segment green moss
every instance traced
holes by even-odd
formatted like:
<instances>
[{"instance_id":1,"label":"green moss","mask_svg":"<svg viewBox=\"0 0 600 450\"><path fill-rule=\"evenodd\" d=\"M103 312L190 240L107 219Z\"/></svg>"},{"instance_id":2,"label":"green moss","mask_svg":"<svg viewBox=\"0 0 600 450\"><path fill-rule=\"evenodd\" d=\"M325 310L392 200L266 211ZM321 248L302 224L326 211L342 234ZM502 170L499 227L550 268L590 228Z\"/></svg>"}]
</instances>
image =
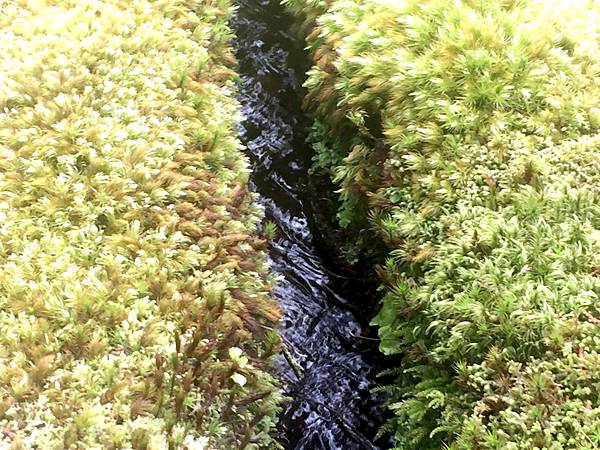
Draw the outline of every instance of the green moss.
<instances>
[{"instance_id":1,"label":"green moss","mask_svg":"<svg viewBox=\"0 0 600 450\"><path fill-rule=\"evenodd\" d=\"M263 243L255 229L263 213L247 189L249 167L236 136L237 104L232 98L233 58L228 47L228 1L20 1L0 0L0 183L0 421L2 448L85 449L276 448L269 434L276 421L280 392L266 369L270 356L277 352L278 338L273 328L280 314L271 294Z\"/></svg>"},{"instance_id":2,"label":"green moss","mask_svg":"<svg viewBox=\"0 0 600 450\"><path fill-rule=\"evenodd\" d=\"M380 327L381 351L406 355L391 387L388 406L395 416L386 427L394 431L400 449L533 449L595 448L599 444L598 351L600 216L600 137L599 28L600 10L596 2L538 1L339 1L317 7L304 1L289 1L295 14L304 6L319 19L308 39L316 62L309 74L307 101L327 136L317 148L317 163L329 170L340 187L342 225L360 230L367 218L373 231L390 248L386 261L378 270L386 295L374 323Z\"/></svg>"}]
</instances>

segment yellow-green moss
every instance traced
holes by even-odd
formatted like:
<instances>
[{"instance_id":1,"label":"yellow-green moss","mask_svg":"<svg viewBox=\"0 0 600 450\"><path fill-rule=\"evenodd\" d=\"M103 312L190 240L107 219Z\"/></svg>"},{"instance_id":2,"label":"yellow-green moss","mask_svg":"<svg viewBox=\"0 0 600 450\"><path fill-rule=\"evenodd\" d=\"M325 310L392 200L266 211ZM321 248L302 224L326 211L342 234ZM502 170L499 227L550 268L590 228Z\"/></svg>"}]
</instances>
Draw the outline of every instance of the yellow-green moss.
<instances>
[{"instance_id":1,"label":"yellow-green moss","mask_svg":"<svg viewBox=\"0 0 600 450\"><path fill-rule=\"evenodd\" d=\"M0 447L52 449L275 448L268 434L274 423L280 393L265 368L279 341L271 326L278 320L278 310L271 296L263 243L254 229L262 213L247 190L248 165L235 134L238 105L232 98L232 56L228 47L229 1L141 0L1 0L0 9L0 311Z\"/></svg>"},{"instance_id":2,"label":"yellow-green moss","mask_svg":"<svg viewBox=\"0 0 600 450\"><path fill-rule=\"evenodd\" d=\"M332 1L286 0L293 13L318 17L308 39L316 61L307 81L309 103L317 119L317 166L328 171L340 186L340 222L353 231L367 227L390 248L384 264L377 268L386 294L374 323L379 326L383 353L405 355L390 387L387 405L394 416L386 428L394 432L398 449L435 450L442 448L469 450L591 449L600 446L600 257L600 5L597 1L537 0L480 1L428 0L344 0Z\"/></svg>"}]
</instances>

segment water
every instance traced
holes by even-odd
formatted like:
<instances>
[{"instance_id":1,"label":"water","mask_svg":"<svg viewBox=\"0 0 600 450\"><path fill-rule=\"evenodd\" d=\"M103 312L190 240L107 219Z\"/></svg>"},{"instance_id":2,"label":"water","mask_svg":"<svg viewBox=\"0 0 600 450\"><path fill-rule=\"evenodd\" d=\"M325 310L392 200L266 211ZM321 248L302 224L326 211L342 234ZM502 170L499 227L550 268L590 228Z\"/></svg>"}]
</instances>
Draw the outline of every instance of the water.
<instances>
[{"instance_id":1,"label":"water","mask_svg":"<svg viewBox=\"0 0 600 450\"><path fill-rule=\"evenodd\" d=\"M286 449L376 450L389 447L383 444L374 445L373 438L382 420L378 412L380 401L371 391L378 368L368 359L370 354L376 354L376 341L362 337L370 332L356 317L362 294L367 288L357 280L348 280L323 249L325 240L331 239L321 218L326 215L327 208L308 172L312 153L306 142L307 122L301 110L302 84L308 64L301 40L290 34L291 21L276 0L238 0L239 8L231 24L237 36L235 43L241 76L239 97L245 118L241 126L241 136L248 149L253 165L252 188L259 193L267 218L278 225L278 236L271 243L272 270L283 278L274 291L283 311L281 330L289 354L301 369L296 371L285 357L279 356L277 374L291 400L286 406L281 417L280 440Z\"/></svg>"}]
</instances>

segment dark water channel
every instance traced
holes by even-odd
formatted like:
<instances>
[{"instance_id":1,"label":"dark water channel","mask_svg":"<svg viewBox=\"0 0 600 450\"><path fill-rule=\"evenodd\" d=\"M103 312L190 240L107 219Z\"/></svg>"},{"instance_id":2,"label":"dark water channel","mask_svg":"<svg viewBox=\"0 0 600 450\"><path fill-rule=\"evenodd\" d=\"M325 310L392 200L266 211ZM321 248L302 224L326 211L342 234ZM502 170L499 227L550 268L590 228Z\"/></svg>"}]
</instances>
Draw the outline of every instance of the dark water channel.
<instances>
[{"instance_id":1,"label":"dark water channel","mask_svg":"<svg viewBox=\"0 0 600 450\"><path fill-rule=\"evenodd\" d=\"M285 345L301 370L295 370L286 358L279 356L277 375L291 400L286 406L281 417L280 440L286 449L370 450L388 448L384 443L374 444L373 438L381 422L378 410L379 400L371 391L378 368L370 355L376 354L376 341L363 338L369 314L362 314L359 305L368 288L359 278L340 266L323 248L332 248L332 238L321 218L326 215L328 207L317 182L308 173L312 152L306 142L308 121L301 111L302 87L308 62L301 40L291 34L292 21L284 12L278 0L239 0L232 26L237 36L235 43L241 76L239 95L245 118L241 126L241 135L253 164L252 184L266 210L266 219L277 223L278 235L271 243L272 270L282 277L275 292L283 311L281 329Z\"/></svg>"}]
</instances>

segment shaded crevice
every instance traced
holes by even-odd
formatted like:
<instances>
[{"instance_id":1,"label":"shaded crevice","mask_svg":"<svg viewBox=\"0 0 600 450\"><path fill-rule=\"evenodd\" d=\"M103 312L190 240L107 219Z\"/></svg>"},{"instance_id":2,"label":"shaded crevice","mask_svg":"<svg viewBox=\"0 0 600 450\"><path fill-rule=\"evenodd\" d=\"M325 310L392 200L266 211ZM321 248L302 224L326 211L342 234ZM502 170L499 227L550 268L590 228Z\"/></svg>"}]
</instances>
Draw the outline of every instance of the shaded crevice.
<instances>
[{"instance_id":1,"label":"shaded crevice","mask_svg":"<svg viewBox=\"0 0 600 450\"><path fill-rule=\"evenodd\" d=\"M253 170L251 185L265 209L266 220L274 221L279 229L277 237L270 242L271 271L282 277L274 291L283 311L281 326L282 337L290 356L301 369L296 371L282 354L277 361L277 375L291 401L285 405L281 418L279 438L286 449L372 450L390 448L388 443L372 443L381 422L380 409L381 399L372 392L375 376L380 369L376 340L360 338L371 333L366 327L371 316L375 295L372 273L340 264L339 255L332 254L331 240L340 236L331 225L332 204L321 200L326 181L308 176L313 152L307 142L308 120L302 112L301 105L305 94L302 83L310 65L301 40L291 34L293 20L285 14L278 0L240 0L231 25L237 37L235 43L240 75L239 96L244 116L240 129L241 139L247 147Z\"/></svg>"}]
</instances>

